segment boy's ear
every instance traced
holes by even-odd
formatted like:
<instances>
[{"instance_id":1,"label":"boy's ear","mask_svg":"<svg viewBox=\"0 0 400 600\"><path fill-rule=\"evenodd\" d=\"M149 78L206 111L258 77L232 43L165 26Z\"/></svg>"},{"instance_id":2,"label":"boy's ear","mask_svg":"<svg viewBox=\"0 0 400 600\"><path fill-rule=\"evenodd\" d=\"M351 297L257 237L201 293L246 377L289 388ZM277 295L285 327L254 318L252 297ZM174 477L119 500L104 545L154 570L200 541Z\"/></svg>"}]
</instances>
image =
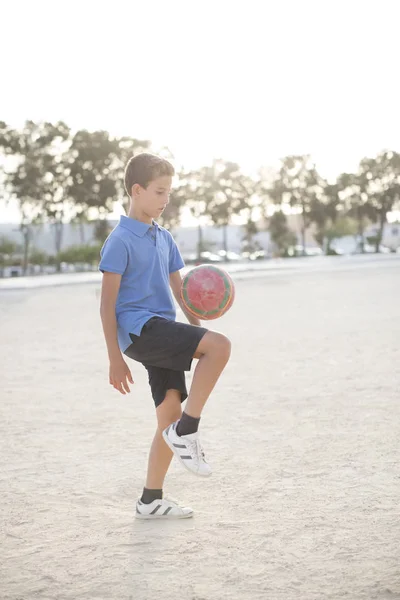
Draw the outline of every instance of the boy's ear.
<instances>
[{"instance_id":1,"label":"boy's ear","mask_svg":"<svg viewBox=\"0 0 400 600\"><path fill-rule=\"evenodd\" d=\"M141 186L137 183L133 185L131 189L131 196L134 197L138 196L140 192Z\"/></svg>"}]
</instances>

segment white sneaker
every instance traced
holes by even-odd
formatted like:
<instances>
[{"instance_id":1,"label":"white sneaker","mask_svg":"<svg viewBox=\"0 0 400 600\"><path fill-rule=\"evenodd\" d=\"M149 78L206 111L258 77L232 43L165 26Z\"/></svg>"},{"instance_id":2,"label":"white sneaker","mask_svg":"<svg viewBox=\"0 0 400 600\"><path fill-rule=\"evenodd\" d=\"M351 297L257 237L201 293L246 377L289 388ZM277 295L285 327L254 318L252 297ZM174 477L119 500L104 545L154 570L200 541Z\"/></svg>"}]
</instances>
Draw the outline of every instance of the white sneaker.
<instances>
[{"instance_id":1,"label":"white sneaker","mask_svg":"<svg viewBox=\"0 0 400 600\"><path fill-rule=\"evenodd\" d=\"M191 434L182 436L178 436L176 432L176 428L178 421L168 426L163 432L163 437L165 441L182 465L188 470L198 476L207 477L212 474L212 470L209 464L206 462L204 452L200 444L198 432Z\"/></svg>"},{"instance_id":2,"label":"white sneaker","mask_svg":"<svg viewBox=\"0 0 400 600\"><path fill-rule=\"evenodd\" d=\"M154 500L151 504L146 504L138 500L136 506L136 519L145 519L149 520L154 519L183 519L193 517L193 509L186 507L181 507L174 501L165 498Z\"/></svg>"}]
</instances>

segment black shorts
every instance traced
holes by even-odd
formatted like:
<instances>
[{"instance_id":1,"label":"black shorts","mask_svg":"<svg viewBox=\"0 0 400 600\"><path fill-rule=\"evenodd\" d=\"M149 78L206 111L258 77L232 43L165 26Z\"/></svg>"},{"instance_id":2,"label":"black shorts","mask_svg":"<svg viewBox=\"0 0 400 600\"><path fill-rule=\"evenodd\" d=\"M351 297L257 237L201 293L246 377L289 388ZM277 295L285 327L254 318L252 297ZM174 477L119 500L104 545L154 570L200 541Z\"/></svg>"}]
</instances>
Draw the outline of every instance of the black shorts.
<instances>
[{"instance_id":1,"label":"black shorts","mask_svg":"<svg viewBox=\"0 0 400 600\"><path fill-rule=\"evenodd\" d=\"M184 371L190 371L194 354L207 329L158 317L153 317L143 326L140 336L130 334L132 344L125 350L125 354L130 358L143 364L147 370L152 394L156 407L160 405L165 397L168 389L177 389L181 394L181 403L188 397Z\"/></svg>"}]
</instances>

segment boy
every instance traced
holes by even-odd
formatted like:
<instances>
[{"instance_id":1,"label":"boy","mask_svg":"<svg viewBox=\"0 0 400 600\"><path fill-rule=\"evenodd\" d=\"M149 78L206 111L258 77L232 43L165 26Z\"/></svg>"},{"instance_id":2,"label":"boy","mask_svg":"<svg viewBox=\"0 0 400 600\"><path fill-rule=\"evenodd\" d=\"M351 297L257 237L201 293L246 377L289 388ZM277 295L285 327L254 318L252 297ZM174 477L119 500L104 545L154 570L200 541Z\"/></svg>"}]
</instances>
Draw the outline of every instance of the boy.
<instances>
[{"instance_id":1,"label":"boy","mask_svg":"<svg viewBox=\"0 0 400 600\"><path fill-rule=\"evenodd\" d=\"M168 161L145 152L130 159L125 169L125 187L130 199L129 216L123 216L104 244L99 267L103 275L100 313L109 357L109 383L122 394L130 392L129 383L133 384L132 376L123 354L143 364L147 370L152 394L156 408L157 428L150 450L146 483L141 497L136 503L136 518L187 518L193 515L192 509L180 506L176 503L163 498L162 487L173 453L185 468L199 476L209 476L211 471L199 441L198 428L203 408L230 356L230 342L224 335L202 328L199 320L184 311L190 324L176 322L176 313L171 290L183 311L180 295L181 279L180 270L184 264L175 242L169 232L158 225L155 219L159 218L168 203L174 169ZM193 358L198 359L189 395L186 389L185 372L190 370ZM187 397L187 403L183 414L180 406Z\"/></svg>"}]
</instances>

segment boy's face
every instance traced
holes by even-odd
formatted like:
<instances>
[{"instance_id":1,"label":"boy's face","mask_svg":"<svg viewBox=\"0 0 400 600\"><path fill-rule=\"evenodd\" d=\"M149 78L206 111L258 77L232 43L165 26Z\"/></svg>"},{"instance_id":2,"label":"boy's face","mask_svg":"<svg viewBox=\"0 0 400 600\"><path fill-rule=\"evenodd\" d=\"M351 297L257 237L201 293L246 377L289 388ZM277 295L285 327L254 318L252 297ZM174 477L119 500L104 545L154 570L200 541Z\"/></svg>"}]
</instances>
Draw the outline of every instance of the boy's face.
<instances>
[{"instance_id":1,"label":"boy's face","mask_svg":"<svg viewBox=\"0 0 400 600\"><path fill-rule=\"evenodd\" d=\"M172 177L168 176L160 176L149 183L146 189L137 184L133 185L133 195L136 207L140 209L143 214L150 219L158 219L166 207L169 202L169 196L171 189L172 181Z\"/></svg>"}]
</instances>

